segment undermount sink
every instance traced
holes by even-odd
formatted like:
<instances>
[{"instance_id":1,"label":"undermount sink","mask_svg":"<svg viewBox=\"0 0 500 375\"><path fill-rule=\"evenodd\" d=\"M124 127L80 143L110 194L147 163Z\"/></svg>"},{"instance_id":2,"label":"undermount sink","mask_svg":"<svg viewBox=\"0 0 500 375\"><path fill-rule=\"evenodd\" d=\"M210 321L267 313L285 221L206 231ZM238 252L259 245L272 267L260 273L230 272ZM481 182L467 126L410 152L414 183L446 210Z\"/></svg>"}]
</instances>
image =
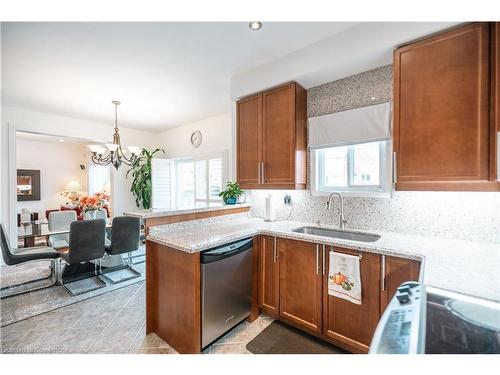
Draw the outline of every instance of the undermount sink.
<instances>
[{"instance_id":1,"label":"undermount sink","mask_svg":"<svg viewBox=\"0 0 500 375\"><path fill-rule=\"evenodd\" d=\"M300 227L291 230L294 232L334 238L344 239L365 242L373 242L377 241L380 237L380 235L342 230L338 230L318 227L308 226Z\"/></svg>"}]
</instances>

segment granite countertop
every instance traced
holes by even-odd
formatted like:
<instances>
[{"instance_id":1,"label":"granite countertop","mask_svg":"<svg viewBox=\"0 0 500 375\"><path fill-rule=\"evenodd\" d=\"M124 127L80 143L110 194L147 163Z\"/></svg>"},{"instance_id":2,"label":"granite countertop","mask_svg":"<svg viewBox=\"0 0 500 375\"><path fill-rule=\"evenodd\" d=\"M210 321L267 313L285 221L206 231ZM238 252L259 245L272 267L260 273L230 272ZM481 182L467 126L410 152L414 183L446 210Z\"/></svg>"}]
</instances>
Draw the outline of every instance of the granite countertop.
<instances>
[{"instance_id":1,"label":"granite countertop","mask_svg":"<svg viewBox=\"0 0 500 375\"><path fill-rule=\"evenodd\" d=\"M197 204L194 206L190 206L174 207L159 209L148 209L133 211L125 212L124 215L127 216L137 217L143 219L158 217L170 216L195 213L214 211L225 210L229 210L238 208L251 207L251 204L246 203L231 205L226 205L222 203L217 203L213 204Z\"/></svg>"},{"instance_id":2,"label":"granite countertop","mask_svg":"<svg viewBox=\"0 0 500 375\"><path fill-rule=\"evenodd\" d=\"M382 236L378 241L369 243L331 238L292 232L293 228L315 224L285 221L266 222L259 218L235 217L224 220L199 220L182 223L154 226L147 239L181 251L192 253L198 252L244 238L260 234L300 240L399 257L422 260L421 280L424 284L472 295L500 302L500 243L487 243L376 231L369 231Z\"/></svg>"}]
</instances>

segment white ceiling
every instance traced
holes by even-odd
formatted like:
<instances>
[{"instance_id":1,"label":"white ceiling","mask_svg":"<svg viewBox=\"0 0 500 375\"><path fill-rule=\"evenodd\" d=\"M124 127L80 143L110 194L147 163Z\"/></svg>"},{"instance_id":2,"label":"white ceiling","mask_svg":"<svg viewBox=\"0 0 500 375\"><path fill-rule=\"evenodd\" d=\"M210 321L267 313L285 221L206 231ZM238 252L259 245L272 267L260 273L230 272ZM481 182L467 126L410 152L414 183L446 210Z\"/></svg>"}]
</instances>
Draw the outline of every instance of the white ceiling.
<instances>
[{"instance_id":1,"label":"white ceiling","mask_svg":"<svg viewBox=\"0 0 500 375\"><path fill-rule=\"evenodd\" d=\"M161 129L200 119L230 110L229 84L232 76L247 71L356 25L358 23L265 23L259 32L249 31L247 23L2 23L1 35L2 45L2 104L107 123L113 123L112 98L123 101L119 111L119 124L129 127L147 129Z\"/></svg>"}]
</instances>

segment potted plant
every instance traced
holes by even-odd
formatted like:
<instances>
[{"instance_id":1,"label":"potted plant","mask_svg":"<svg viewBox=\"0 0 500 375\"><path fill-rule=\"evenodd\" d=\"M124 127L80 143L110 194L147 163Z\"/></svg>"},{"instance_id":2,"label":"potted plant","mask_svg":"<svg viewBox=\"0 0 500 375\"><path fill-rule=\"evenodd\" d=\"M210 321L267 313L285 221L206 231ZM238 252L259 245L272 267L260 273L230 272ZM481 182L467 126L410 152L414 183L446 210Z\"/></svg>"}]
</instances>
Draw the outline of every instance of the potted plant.
<instances>
[{"instance_id":1,"label":"potted plant","mask_svg":"<svg viewBox=\"0 0 500 375\"><path fill-rule=\"evenodd\" d=\"M242 190L237 182L228 182L226 186L226 189L220 192L219 195L223 199L224 203L228 204L228 205L237 203L237 199L242 195L243 195L243 190Z\"/></svg>"},{"instance_id":2,"label":"potted plant","mask_svg":"<svg viewBox=\"0 0 500 375\"><path fill-rule=\"evenodd\" d=\"M131 191L135 197L136 206L140 208L141 204L144 209L149 209L151 205L152 184L151 177L151 161L154 155L159 152L165 153L164 149L156 149L153 151L149 151L143 148L140 154L134 162L130 169L125 173L127 178L131 172L133 179L131 187Z\"/></svg>"}]
</instances>

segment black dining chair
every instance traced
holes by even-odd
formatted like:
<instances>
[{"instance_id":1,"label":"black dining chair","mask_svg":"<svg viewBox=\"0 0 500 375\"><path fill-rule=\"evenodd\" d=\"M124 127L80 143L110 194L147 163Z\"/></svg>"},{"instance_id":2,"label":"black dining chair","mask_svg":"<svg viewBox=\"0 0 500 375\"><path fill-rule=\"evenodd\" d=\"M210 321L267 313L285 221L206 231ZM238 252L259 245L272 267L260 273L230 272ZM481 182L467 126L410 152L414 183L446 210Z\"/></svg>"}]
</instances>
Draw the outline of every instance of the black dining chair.
<instances>
[{"instance_id":1,"label":"black dining chair","mask_svg":"<svg viewBox=\"0 0 500 375\"><path fill-rule=\"evenodd\" d=\"M67 286L71 283L63 284L62 271L60 281L61 285L73 296L99 289L106 286L106 283L98 277L101 266L101 260L104 255L105 249L105 220L101 219L93 220L75 221L70 224L69 241L69 252L60 254L62 259L68 265L73 265L93 261L94 263L94 272L93 279L95 276L96 286L75 292Z\"/></svg>"},{"instance_id":2,"label":"black dining chair","mask_svg":"<svg viewBox=\"0 0 500 375\"><path fill-rule=\"evenodd\" d=\"M1 223L1 248L3 260L7 266L14 266L31 262L46 260L50 261L50 272L49 276L32 280L17 284L6 286L1 288L0 296L3 298L17 295L39 289L50 287L57 283L59 279L59 268L57 262L59 257L59 253L51 247L47 247L11 248L4 226ZM53 282L48 285L40 282L46 280L50 280Z\"/></svg>"},{"instance_id":3,"label":"black dining chair","mask_svg":"<svg viewBox=\"0 0 500 375\"><path fill-rule=\"evenodd\" d=\"M139 249L140 241L140 219L138 218L126 216L122 216L113 218L110 236L111 245L106 247L106 253L109 255L121 255L127 253L126 262L126 268L133 274L130 277L122 278L118 281L114 280L110 277L114 271L102 273L102 277L113 284L126 281L135 278L140 277L142 274L133 268L132 263L132 252Z\"/></svg>"}]
</instances>

